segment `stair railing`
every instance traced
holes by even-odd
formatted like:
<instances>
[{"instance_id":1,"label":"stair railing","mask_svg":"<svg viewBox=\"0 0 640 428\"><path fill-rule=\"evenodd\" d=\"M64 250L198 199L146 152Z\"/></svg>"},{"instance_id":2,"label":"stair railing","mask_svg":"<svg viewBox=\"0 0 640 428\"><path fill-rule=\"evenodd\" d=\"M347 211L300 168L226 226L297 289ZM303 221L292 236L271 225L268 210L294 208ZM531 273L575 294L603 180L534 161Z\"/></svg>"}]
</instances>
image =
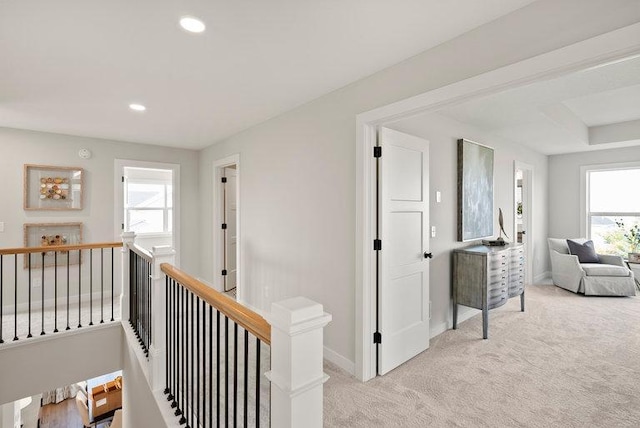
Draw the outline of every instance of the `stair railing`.
<instances>
[{"instance_id":1,"label":"stair railing","mask_svg":"<svg viewBox=\"0 0 640 428\"><path fill-rule=\"evenodd\" d=\"M123 246L122 242L0 249L0 345L11 337L13 341L79 328L115 321L120 318L119 297L121 293L121 282L119 276L119 258L114 257L115 249Z\"/></svg>"},{"instance_id":2,"label":"stair railing","mask_svg":"<svg viewBox=\"0 0 640 428\"><path fill-rule=\"evenodd\" d=\"M142 254L143 261L151 257L151 267L143 267L143 282L149 279L150 291L130 291L123 298L123 319L149 318L149 343L140 359L151 389L156 397L165 395L163 415L168 426L178 423L191 427L236 426L271 426L280 428L301 427L323 427L322 396L323 384L328 378L323 372L323 328L331 321L331 316L323 311L323 306L301 296L273 303L268 313L261 315L245 305L217 291L207 284L174 266L175 253L170 247L154 247L148 254ZM123 256L124 282L134 280L141 276L131 274L134 258ZM124 251L135 251L134 234L127 233L123 235ZM137 301L141 293L145 293L142 306L148 305L148 310L135 309L130 300ZM132 340L140 341L130 324ZM133 290L128 283L124 290Z\"/></svg>"}]
</instances>

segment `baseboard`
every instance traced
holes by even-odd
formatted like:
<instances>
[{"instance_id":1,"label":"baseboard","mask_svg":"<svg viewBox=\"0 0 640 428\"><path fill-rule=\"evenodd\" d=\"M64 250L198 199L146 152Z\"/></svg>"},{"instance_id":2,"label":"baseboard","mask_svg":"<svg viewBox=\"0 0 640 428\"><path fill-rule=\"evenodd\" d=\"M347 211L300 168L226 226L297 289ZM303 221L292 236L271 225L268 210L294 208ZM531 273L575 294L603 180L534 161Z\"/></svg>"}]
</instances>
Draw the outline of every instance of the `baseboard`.
<instances>
[{"instance_id":1,"label":"baseboard","mask_svg":"<svg viewBox=\"0 0 640 428\"><path fill-rule=\"evenodd\" d=\"M482 311L477 309L465 307L463 310L460 306L458 312L457 323L458 325L477 315L482 313Z\"/></svg>"},{"instance_id":2,"label":"baseboard","mask_svg":"<svg viewBox=\"0 0 640 428\"><path fill-rule=\"evenodd\" d=\"M437 336L443 333L449 329L449 323L447 322L443 322L436 325L430 327L430 339L432 339Z\"/></svg>"},{"instance_id":3,"label":"baseboard","mask_svg":"<svg viewBox=\"0 0 640 428\"><path fill-rule=\"evenodd\" d=\"M324 345L324 358L330 362L336 365L355 377L355 363L329 348ZM476 315L481 314L481 311L476 309L463 307L461 306L458 311L458 316L457 323L458 325ZM453 327L450 322L442 322L430 328L430 340Z\"/></svg>"},{"instance_id":4,"label":"baseboard","mask_svg":"<svg viewBox=\"0 0 640 428\"><path fill-rule=\"evenodd\" d=\"M324 345L324 358L330 362L336 365L350 374L355 376L355 363L327 347Z\"/></svg>"},{"instance_id":5,"label":"baseboard","mask_svg":"<svg viewBox=\"0 0 640 428\"><path fill-rule=\"evenodd\" d=\"M458 310L458 318L457 323L458 325L476 315L481 313L481 311L472 308L468 308L460 306ZM446 321L433 326L430 329L430 339L432 339L448 330L452 328L452 322Z\"/></svg>"},{"instance_id":6,"label":"baseboard","mask_svg":"<svg viewBox=\"0 0 640 428\"><path fill-rule=\"evenodd\" d=\"M327 347L325 345L324 350L324 358L354 376L355 376L355 363L351 361ZM430 340L452 328L451 322L447 321L431 326L430 331ZM476 309L459 307L458 314L458 324L459 324L471 318L476 315L481 313L481 311Z\"/></svg>"},{"instance_id":7,"label":"baseboard","mask_svg":"<svg viewBox=\"0 0 640 428\"><path fill-rule=\"evenodd\" d=\"M547 271L535 276L534 275L533 281L534 283L538 283L551 278L551 272L549 271Z\"/></svg>"}]
</instances>

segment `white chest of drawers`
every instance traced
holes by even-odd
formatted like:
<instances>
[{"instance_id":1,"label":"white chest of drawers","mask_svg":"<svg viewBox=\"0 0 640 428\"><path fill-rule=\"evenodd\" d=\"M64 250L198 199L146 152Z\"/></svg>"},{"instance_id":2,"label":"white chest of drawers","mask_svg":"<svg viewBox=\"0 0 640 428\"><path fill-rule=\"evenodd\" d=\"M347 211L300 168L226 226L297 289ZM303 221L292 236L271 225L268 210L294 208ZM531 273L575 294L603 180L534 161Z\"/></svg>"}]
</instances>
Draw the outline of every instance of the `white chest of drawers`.
<instances>
[{"instance_id":1,"label":"white chest of drawers","mask_svg":"<svg viewBox=\"0 0 640 428\"><path fill-rule=\"evenodd\" d=\"M508 246L488 247L483 245L457 249L453 253L453 329L457 329L457 305L462 305L482 310L483 320L483 338L488 339L488 311L506 303L509 298L519 296L521 300L521 311L524 311L524 248L522 244L512 244Z\"/></svg>"}]
</instances>

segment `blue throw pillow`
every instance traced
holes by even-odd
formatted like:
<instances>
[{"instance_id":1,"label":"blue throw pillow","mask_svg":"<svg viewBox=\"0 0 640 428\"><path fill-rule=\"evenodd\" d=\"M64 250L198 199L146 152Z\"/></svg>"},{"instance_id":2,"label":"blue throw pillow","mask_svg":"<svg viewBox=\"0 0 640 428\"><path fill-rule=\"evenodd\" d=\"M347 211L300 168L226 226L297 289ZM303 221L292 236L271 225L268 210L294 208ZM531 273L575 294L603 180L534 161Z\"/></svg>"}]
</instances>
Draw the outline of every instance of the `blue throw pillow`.
<instances>
[{"instance_id":1,"label":"blue throw pillow","mask_svg":"<svg viewBox=\"0 0 640 428\"><path fill-rule=\"evenodd\" d=\"M596 252L594 246L593 241L589 240L581 244L572 240L566 240L569 248L570 254L578 256L579 262L582 263L599 263L600 261L599 257Z\"/></svg>"}]
</instances>

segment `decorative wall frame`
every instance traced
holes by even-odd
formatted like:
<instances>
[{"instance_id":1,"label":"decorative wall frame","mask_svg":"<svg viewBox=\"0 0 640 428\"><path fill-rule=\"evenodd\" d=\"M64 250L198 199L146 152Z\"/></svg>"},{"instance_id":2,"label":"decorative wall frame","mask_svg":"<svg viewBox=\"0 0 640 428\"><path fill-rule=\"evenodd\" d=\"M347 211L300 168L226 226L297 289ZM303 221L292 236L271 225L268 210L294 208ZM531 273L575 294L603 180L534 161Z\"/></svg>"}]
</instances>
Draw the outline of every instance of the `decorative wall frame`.
<instances>
[{"instance_id":1,"label":"decorative wall frame","mask_svg":"<svg viewBox=\"0 0 640 428\"><path fill-rule=\"evenodd\" d=\"M82 210L83 188L83 169L75 167L62 167L26 164L24 167L24 210Z\"/></svg>"},{"instance_id":2,"label":"decorative wall frame","mask_svg":"<svg viewBox=\"0 0 640 428\"><path fill-rule=\"evenodd\" d=\"M494 185L494 149L465 139L458 139L458 225L457 229L458 235L458 240L463 242L493 237L494 218Z\"/></svg>"},{"instance_id":3,"label":"decorative wall frame","mask_svg":"<svg viewBox=\"0 0 640 428\"><path fill-rule=\"evenodd\" d=\"M82 243L82 223L32 223L24 224L24 247L42 247L62 245L76 245ZM57 266L63 266L67 264L67 256L69 264L81 264L81 259L80 252L75 250L70 252L58 252L56 261L55 252L31 253L31 268L42 268L43 264L43 259L42 255L44 254L44 267L54 266L57 262ZM28 254L25 254L24 261L24 269L29 268L29 263Z\"/></svg>"}]
</instances>

